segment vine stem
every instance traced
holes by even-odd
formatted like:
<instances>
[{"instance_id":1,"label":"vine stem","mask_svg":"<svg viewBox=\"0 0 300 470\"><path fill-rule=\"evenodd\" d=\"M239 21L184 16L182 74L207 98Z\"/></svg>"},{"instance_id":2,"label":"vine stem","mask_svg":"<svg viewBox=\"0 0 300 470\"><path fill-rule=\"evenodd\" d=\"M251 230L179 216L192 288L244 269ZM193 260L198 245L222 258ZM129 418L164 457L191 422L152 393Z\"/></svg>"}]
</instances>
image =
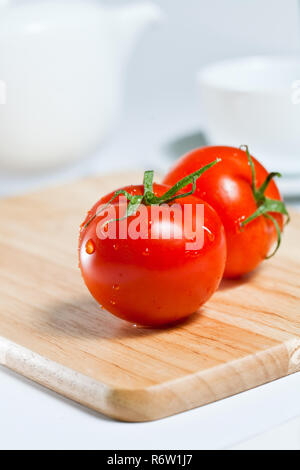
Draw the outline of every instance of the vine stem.
<instances>
[{"instance_id":1,"label":"vine stem","mask_svg":"<svg viewBox=\"0 0 300 470\"><path fill-rule=\"evenodd\" d=\"M272 221L275 227L277 234L277 244L274 250L271 254L265 258L268 259L275 255L281 243L281 232L277 221L272 215L272 213L280 213L287 216L286 224L290 221L290 217L283 201L271 199L265 196L265 192L268 186L274 177L281 177L281 174L277 172L272 172L268 174L265 180L259 188L256 188L256 175L254 163L251 156L247 145L239 147L246 152L249 164L251 169L252 179L252 190L257 207L257 209L254 213L241 223L241 227L245 226L257 218L263 216L268 219Z\"/></svg>"},{"instance_id":2,"label":"vine stem","mask_svg":"<svg viewBox=\"0 0 300 470\"><path fill-rule=\"evenodd\" d=\"M153 184L154 172L153 170L145 171L143 183L144 189L144 195L133 195L122 189L115 192L112 198L92 217L87 222L83 228L87 228L91 222L103 212L116 198L122 194L127 198L128 202L126 213L122 219L113 219L106 222L105 225L111 222L123 220L136 214L140 205L142 204L149 205L158 205L171 202L177 199L186 197L193 194L196 190L196 182L203 173L221 161L219 158L214 161L185 177L176 183L176 184L166 191L166 193L159 197L156 196L153 191ZM180 193L181 190L189 184L193 184L191 191L184 193Z\"/></svg>"}]
</instances>

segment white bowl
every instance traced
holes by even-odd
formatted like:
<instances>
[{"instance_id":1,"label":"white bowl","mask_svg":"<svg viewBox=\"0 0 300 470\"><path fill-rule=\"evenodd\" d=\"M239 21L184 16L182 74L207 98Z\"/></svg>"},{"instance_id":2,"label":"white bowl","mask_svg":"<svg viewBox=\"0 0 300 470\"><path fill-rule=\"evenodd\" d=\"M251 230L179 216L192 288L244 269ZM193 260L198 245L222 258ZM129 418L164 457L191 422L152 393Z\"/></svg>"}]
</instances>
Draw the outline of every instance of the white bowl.
<instances>
[{"instance_id":1,"label":"white bowl","mask_svg":"<svg viewBox=\"0 0 300 470\"><path fill-rule=\"evenodd\" d=\"M240 146L247 144L253 154L257 156L268 168L277 170L287 174L300 173L300 57L283 57L259 56L224 61L207 66L201 70L198 76L204 110L206 114L206 130L211 144Z\"/></svg>"}]
</instances>

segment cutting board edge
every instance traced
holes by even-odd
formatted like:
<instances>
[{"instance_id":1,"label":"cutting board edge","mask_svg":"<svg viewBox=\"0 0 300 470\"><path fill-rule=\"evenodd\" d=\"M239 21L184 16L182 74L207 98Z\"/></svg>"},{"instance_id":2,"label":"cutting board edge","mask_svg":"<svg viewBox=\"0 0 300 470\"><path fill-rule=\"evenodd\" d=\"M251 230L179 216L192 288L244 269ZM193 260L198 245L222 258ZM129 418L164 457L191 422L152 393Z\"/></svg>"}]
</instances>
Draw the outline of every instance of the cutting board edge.
<instances>
[{"instance_id":1,"label":"cutting board edge","mask_svg":"<svg viewBox=\"0 0 300 470\"><path fill-rule=\"evenodd\" d=\"M132 422L144 422L157 420L218 401L273 381L296 372L300 370L300 338L291 338L285 343L278 344L272 348L273 361L280 361L285 356L284 367L279 367L277 372L271 372L269 376L258 380L250 375L248 383L242 381L239 387L235 383L231 383L231 373L234 368L234 362L229 365L225 363L208 370L186 376L179 379L142 389L116 389L65 366L57 363L5 338L0 336L0 365L5 367L53 391L89 408L119 421ZM237 370L234 370L234 376L238 370L248 369L254 370L257 364L253 363L253 356L247 356L236 361ZM227 381L228 389L217 392L211 388L216 385L214 377L219 376L220 372L224 376L228 376ZM259 352L259 363L266 367L270 354L270 349ZM186 390L194 391L194 396L186 402Z\"/></svg>"}]
</instances>

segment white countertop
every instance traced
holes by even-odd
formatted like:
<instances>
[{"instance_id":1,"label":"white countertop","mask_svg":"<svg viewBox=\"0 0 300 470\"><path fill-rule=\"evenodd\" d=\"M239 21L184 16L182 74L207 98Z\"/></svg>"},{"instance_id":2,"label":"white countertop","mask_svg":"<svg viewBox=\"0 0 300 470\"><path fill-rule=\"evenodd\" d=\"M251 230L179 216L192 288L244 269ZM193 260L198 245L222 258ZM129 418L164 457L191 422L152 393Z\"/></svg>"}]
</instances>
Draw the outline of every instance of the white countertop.
<instances>
[{"instance_id":1,"label":"white countertop","mask_svg":"<svg viewBox=\"0 0 300 470\"><path fill-rule=\"evenodd\" d=\"M217 449L230 448L259 434L269 432L271 439L261 436L265 446L272 447L276 433L276 426L300 416L300 403L299 399L300 379L299 373L215 403L159 421L147 423L125 423L117 422L84 408L0 367L0 388L1 392L0 411L1 420L0 437L0 448L7 449L124 449ZM283 439L279 440L281 448L300 448L300 432L295 432L300 426L292 420L290 428L286 423ZM260 438L256 438L255 446L259 446Z\"/></svg>"}]
</instances>

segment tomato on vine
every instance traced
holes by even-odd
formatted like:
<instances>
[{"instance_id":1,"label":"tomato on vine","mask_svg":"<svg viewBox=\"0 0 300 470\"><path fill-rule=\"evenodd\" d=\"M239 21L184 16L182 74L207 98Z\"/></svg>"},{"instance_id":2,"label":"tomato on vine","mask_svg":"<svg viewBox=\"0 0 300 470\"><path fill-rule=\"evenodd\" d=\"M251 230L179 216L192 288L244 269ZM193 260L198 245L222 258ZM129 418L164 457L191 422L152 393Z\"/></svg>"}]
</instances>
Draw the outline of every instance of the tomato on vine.
<instances>
[{"instance_id":1,"label":"tomato on vine","mask_svg":"<svg viewBox=\"0 0 300 470\"><path fill-rule=\"evenodd\" d=\"M240 149L231 147L214 146L197 149L182 157L164 179L164 184L172 184L192 172L202 168L217 158L221 160L219 164L206 173L197 181L195 195L210 204L220 216L225 229L227 245L227 258L224 276L230 278L241 276L253 270L265 259L275 254L280 245L285 216L289 220L288 213L273 178L281 175L275 172L270 173L249 153L247 145ZM270 255L270 251L276 242L276 248Z\"/></svg>"},{"instance_id":2,"label":"tomato on vine","mask_svg":"<svg viewBox=\"0 0 300 470\"><path fill-rule=\"evenodd\" d=\"M223 275L226 257L226 243L223 225L217 213L205 202L193 196L197 179L217 163L218 159L176 182L173 187L153 183L153 171L145 172L143 185L124 187L100 199L89 212L81 228L79 246L80 269L85 282L93 297L107 310L118 317L136 324L154 327L172 323L182 319L197 311L210 297L218 287ZM203 208L201 226L197 228L197 209L199 205ZM194 249L193 242L202 232L201 244ZM157 213L165 209L170 217L157 217ZM190 182L192 187L186 194L181 191Z\"/></svg>"}]
</instances>

